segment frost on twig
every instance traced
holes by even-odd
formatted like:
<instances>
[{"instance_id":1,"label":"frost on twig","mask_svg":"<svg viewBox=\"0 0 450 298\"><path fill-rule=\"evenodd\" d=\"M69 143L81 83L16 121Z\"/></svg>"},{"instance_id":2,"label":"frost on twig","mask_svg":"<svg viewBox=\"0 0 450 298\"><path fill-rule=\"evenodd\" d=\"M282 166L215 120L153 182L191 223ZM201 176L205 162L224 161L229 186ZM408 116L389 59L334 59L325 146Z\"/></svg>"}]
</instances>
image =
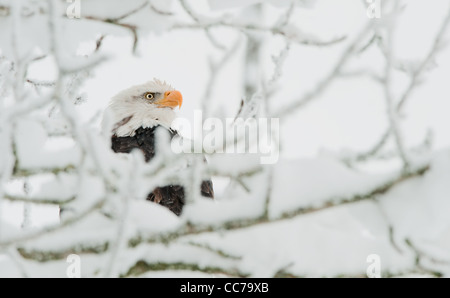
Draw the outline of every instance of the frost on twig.
<instances>
[{"instance_id":1,"label":"frost on twig","mask_svg":"<svg viewBox=\"0 0 450 298\"><path fill-rule=\"evenodd\" d=\"M448 183L440 182L436 177L448 177L449 154L422 154L431 152L431 133L416 147L407 147L401 123L406 104L443 48L450 15L446 16L427 54L422 60L409 63L395 56L393 30L399 14L392 14L386 23L368 20L354 36L345 34L326 39L299 26L295 18L300 9L296 1L284 1L270 23L264 18L265 8L276 1L260 1L233 14L221 13L207 14L198 9L195 1L183 0L173 1L174 8L161 1L133 1L126 9L86 10L71 25L78 29L77 24L90 25L89 39L95 46L88 56L76 56L76 47L66 44L62 29L68 20L59 1L42 2L22 1L20 6L7 1L0 6L0 22L13 17L12 25L0 33L8 32L8 46L0 47L0 180L0 209L9 204L26 207L24 229L11 230L0 216L0 253L22 277L39 276L40 269L48 275L64 276L67 255L75 253L84 258L82 276L148 276L163 271L197 272L232 277L365 276L365 253L375 251L387 255L386 260L399 259L401 264L386 264L385 276L400 272L418 272L437 276L445 272L448 260L437 247L428 248L429 243L437 240L415 233L425 227L415 226L413 232L399 218L417 217L429 206L410 194L419 193L434 210L441 209L438 193L448 193ZM219 79L231 61L237 61L244 76L242 84L242 100L234 121L275 117L283 120L315 101L340 79L371 78L382 90L387 112L387 126L366 151L280 162L274 165L262 165L248 156L241 159L219 154L217 148L208 154L208 164L199 155L188 157L174 154L162 134L157 143L159 153L147 164L138 151L126 156L114 154L94 126L98 113L87 122L80 121L79 107L93 99L81 89L85 82L96 79L92 74L108 61L103 51L109 35L128 35L132 40L132 51L137 52L140 40L150 31L164 34L185 29L204 31L213 51L209 57L209 76L200 98L204 114L208 117L217 115L211 104ZM281 106L274 102L274 90L282 89L284 82L297 78L286 78L286 69L299 48L314 51L334 47L341 52L327 73L306 93L296 93ZM186 191L186 206L179 218L159 205L144 200L155 187L169 184L182 184ZM48 44L36 44L37 50L22 51L28 34L21 29L24 23L40 17L44 24L42 33ZM201 181L212 176L231 181L215 201L202 199L198 192ZM383 174L366 173L357 167L362 162L401 158L406 170L395 169ZM60 222L34 227L28 216L35 209L48 206L60 208ZM353 63L371 51L381 50L383 69L380 73L367 66L352 68ZM30 77L29 69L38 62L49 62L57 74L51 78ZM267 73L262 66L268 42L281 41ZM399 95L393 92L395 72L400 72L410 80ZM71 146L57 148L50 146L58 138L64 138ZM224 140L227 146L242 142L243 135ZM230 44L222 38L222 29L233 33ZM348 267L335 259L336 254L354 265ZM399 201L410 196L406 208ZM388 148L389 140L395 140L396 147ZM439 229L444 231L448 227L442 222ZM0 257L0 276L4 266Z\"/></svg>"},{"instance_id":2,"label":"frost on twig","mask_svg":"<svg viewBox=\"0 0 450 298\"><path fill-rule=\"evenodd\" d=\"M397 100L393 98L389 91L389 77L379 78L378 76L371 73L369 75L385 87L386 95L388 102L388 117L390 122L390 126L382 135L378 142L369 150L355 155L350 158L344 157L345 162L352 164L355 161L365 161L376 156L385 145L393 134L397 144L398 154L401 158L407 169L408 163L404 146L398 131L398 121L400 120L407 101L411 98L412 93L420 84L420 79L428 69L429 64L434 60L436 56L445 46L443 39L448 29L450 21L450 9L446 15L433 41L430 49L423 60L416 63L407 72L410 81ZM386 43L380 46L385 59L392 65L386 65L386 71L391 71L387 68L394 67L393 63L398 63L392 53L386 49ZM430 143L430 132L425 140L425 144ZM375 34L371 41L375 40ZM406 70L403 66L401 70Z\"/></svg>"}]
</instances>

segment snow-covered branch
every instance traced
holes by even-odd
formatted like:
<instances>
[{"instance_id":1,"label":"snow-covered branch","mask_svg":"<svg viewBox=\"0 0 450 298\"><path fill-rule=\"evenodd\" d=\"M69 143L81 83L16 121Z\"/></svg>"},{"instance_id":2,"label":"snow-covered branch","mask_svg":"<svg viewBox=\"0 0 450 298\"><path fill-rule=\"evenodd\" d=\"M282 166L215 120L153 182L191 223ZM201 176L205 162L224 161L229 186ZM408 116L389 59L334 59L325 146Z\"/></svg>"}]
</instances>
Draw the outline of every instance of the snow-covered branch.
<instances>
[{"instance_id":1,"label":"snow-covered branch","mask_svg":"<svg viewBox=\"0 0 450 298\"><path fill-rule=\"evenodd\" d=\"M424 80L425 74L445 46L450 20L450 11L445 16L424 57L410 65L398 57L396 34L404 9L400 0L385 6L380 20L364 20L356 31L323 37L323 31L312 32L302 22L316 12L314 7L305 12L305 1L280 1L276 9L266 0L237 3L209 1L230 10L209 12L190 0L168 1L137 0L114 6L102 0L103 10L83 4L79 18L69 19L66 11L68 3L56 0L42 1L23 0L0 3L0 47L0 250L0 277L8 270L24 278L44 275L65 276L66 256L80 254L83 263L82 276L116 277L147 276L163 271L197 272L201 274L238 277L366 276L367 254L376 253L383 257L382 276L417 273L435 276L450 274L447 244L441 241L441 235L448 235L448 223L439 211L448 209L450 156L447 150L432 152L432 130L422 139L410 141L407 129L403 124L407 103ZM101 133L97 121L103 110L96 110L85 118L79 108L93 100L85 89L85 84L108 79L100 76L117 57L105 53L116 51L107 36L131 36L133 59L144 59L149 53L139 50L150 34L155 40L172 33L182 36L184 31L207 36L200 47L209 54L203 57L209 69L202 86L195 75L186 78L187 85L201 86L200 92L189 93L190 106L199 105L205 117L230 118L234 130L242 121L276 118L287 124L300 109L299 118L312 119L309 109L335 85L366 79L378 91L373 93L384 109L381 134L368 135L366 149L359 152L323 149L338 154L296 155L297 148L285 156L283 150L295 141L300 147L313 140L326 139L315 130L313 138L307 139L300 127L282 127L271 136L272 146L280 148L281 158L277 164L261 164L259 156L220 153L222 149L246 143L246 132L221 138L222 144L200 149L199 154L175 154L171 149L168 135L157 135L155 156L147 163L141 153L134 151L127 155L112 153L110 140ZM333 65L316 65L327 72L313 78L311 88L304 92L283 89L298 82L296 59L309 59L309 52L335 51ZM159 204L147 201L148 194L165 185L183 186L185 206L178 217ZM35 224L31 216L35 209L48 208L57 213L59 222ZM366 170L365 164L382 160L402 161L403 169L394 167L377 171ZM215 201L200 197L200 184L212 177L217 191ZM10 226L8 208L19 209L25 223L20 227ZM216 97L218 89L241 95ZM406 84L397 84L397 74L404 76ZM357 104L346 109L355 114L359 113ZM30 38L38 29L43 38ZM425 224L432 221L437 227L429 230ZM84 48L88 42L92 46L87 52ZM375 56L377 63L366 63ZM233 76L241 79L237 87ZM328 147L320 142L315 148ZM219 103L220 111L211 104Z\"/></svg>"}]
</instances>

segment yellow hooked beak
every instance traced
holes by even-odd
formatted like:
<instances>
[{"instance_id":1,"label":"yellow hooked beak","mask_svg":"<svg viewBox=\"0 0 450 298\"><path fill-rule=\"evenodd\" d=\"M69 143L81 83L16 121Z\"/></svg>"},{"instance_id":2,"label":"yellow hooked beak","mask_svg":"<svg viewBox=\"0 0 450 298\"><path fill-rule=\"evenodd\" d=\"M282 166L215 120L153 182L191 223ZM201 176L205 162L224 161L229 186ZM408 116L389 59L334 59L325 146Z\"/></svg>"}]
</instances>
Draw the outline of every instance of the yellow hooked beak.
<instances>
[{"instance_id":1,"label":"yellow hooked beak","mask_svg":"<svg viewBox=\"0 0 450 298\"><path fill-rule=\"evenodd\" d=\"M164 98L156 102L155 103L161 107L168 107L173 108L177 107L181 108L182 102L182 96L180 92L176 90L172 90L174 91L166 91L164 94Z\"/></svg>"}]
</instances>

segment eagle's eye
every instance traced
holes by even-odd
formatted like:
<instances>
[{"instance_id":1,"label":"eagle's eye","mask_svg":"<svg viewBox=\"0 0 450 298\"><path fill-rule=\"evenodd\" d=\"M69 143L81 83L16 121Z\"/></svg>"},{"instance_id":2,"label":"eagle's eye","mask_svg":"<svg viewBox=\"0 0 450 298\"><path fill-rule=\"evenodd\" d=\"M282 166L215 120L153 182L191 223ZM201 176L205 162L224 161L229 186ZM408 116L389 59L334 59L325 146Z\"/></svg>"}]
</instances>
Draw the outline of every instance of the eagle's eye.
<instances>
[{"instance_id":1,"label":"eagle's eye","mask_svg":"<svg viewBox=\"0 0 450 298\"><path fill-rule=\"evenodd\" d=\"M152 100L154 98L154 94L149 92L148 91L145 95L145 98L149 100Z\"/></svg>"}]
</instances>

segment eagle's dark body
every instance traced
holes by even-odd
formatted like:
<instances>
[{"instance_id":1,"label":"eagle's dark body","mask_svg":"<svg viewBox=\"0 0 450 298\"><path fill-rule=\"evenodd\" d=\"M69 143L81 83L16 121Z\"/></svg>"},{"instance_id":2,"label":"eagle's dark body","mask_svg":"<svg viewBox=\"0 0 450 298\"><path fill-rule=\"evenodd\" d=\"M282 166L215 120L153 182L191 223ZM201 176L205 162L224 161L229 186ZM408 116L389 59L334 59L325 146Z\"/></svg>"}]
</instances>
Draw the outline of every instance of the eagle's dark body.
<instances>
[{"instance_id":1,"label":"eagle's dark body","mask_svg":"<svg viewBox=\"0 0 450 298\"><path fill-rule=\"evenodd\" d=\"M112 143L112 148L114 152L129 153L134 149L140 149L144 154L146 162L150 161L155 156L155 131L160 126L156 126L149 128L145 128L141 127L136 130L134 136L126 136L120 137L114 134L111 139ZM161 204L169 209L177 215L180 215L185 201L184 188L179 185L170 185L162 187L158 187L151 192L147 197L148 200ZM214 196L213 188L211 180L204 180L201 185L201 192L202 196L213 198ZM178 134L175 131L169 130L171 137L172 138Z\"/></svg>"}]
</instances>

